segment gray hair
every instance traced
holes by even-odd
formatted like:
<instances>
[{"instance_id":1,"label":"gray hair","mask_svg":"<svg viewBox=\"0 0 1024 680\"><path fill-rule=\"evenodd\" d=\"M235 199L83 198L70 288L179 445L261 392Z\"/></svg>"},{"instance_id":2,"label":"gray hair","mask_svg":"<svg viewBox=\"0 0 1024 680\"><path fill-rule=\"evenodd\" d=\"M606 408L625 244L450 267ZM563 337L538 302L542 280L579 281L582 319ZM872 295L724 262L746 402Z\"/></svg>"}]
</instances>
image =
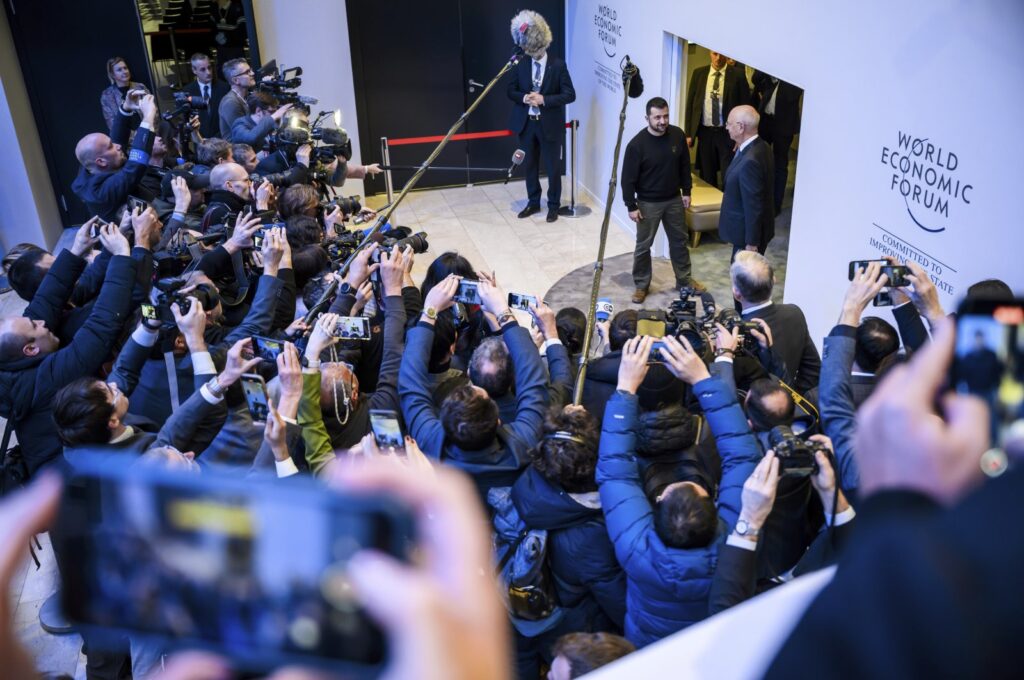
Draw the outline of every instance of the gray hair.
<instances>
[{"instance_id":1,"label":"gray hair","mask_svg":"<svg viewBox=\"0 0 1024 680\"><path fill-rule=\"evenodd\" d=\"M757 252L749 251L741 251L736 254L735 260L730 268L730 275L733 286L746 301L756 304L770 300L774 284L774 270L767 258Z\"/></svg>"},{"instance_id":2,"label":"gray hair","mask_svg":"<svg viewBox=\"0 0 1024 680\"><path fill-rule=\"evenodd\" d=\"M551 30L543 16L536 12L529 10L522 10L511 20L511 33L514 43L523 49L525 53L532 56L547 49L553 38Z\"/></svg>"}]
</instances>

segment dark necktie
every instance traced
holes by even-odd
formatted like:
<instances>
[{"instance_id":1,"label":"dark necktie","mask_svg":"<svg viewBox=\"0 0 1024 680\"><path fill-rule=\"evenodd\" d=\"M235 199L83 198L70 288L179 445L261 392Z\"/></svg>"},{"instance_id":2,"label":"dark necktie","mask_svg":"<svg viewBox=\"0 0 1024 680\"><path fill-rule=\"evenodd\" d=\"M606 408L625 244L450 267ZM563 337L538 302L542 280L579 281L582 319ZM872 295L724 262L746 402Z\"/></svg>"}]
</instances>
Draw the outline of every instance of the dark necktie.
<instances>
[{"instance_id":1,"label":"dark necktie","mask_svg":"<svg viewBox=\"0 0 1024 680\"><path fill-rule=\"evenodd\" d=\"M720 71L715 71L712 86L712 122L715 127L719 127L722 125L721 116L721 103L720 99L719 88L721 73Z\"/></svg>"}]
</instances>

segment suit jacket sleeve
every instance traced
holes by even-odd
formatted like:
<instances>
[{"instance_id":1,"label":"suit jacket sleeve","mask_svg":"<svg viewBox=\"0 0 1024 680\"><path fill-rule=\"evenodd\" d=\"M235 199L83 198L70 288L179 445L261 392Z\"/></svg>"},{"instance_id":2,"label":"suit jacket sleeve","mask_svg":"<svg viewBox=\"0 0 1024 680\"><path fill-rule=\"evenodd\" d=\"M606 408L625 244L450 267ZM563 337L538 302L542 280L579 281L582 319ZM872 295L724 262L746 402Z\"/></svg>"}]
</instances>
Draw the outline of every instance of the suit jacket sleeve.
<instances>
[{"instance_id":1,"label":"suit jacket sleeve","mask_svg":"<svg viewBox=\"0 0 1024 680\"><path fill-rule=\"evenodd\" d=\"M702 99L704 87L700 87L698 81L702 80L698 76L699 71L695 71L691 77L687 93L685 128L684 131L687 136L692 138L696 136L696 132L700 122L700 114L698 92L700 88Z\"/></svg>"},{"instance_id":2,"label":"suit jacket sleeve","mask_svg":"<svg viewBox=\"0 0 1024 680\"><path fill-rule=\"evenodd\" d=\"M560 343L550 345L545 353L548 365L549 383L549 405L563 406L571 401L573 389L573 382L570 356L566 347Z\"/></svg>"},{"instance_id":3,"label":"suit jacket sleeve","mask_svg":"<svg viewBox=\"0 0 1024 680\"><path fill-rule=\"evenodd\" d=\"M548 403L547 380L543 365L538 352L527 330L516 323L511 323L502 328L504 340L508 348L515 374L516 396L516 419L508 426L521 438L527 442L533 442L538 436Z\"/></svg>"},{"instance_id":4,"label":"suit jacket sleeve","mask_svg":"<svg viewBox=\"0 0 1024 680\"><path fill-rule=\"evenodd\" d=\"M444 430L430 390L427 369L430 351L434 336L434 326L421 322L408 331L406 338L406 347L400 366L398 386L403 416L412 437L428 457L440 459L443 449L445 437Z\"/></svg>"},{"instance_id":5,"label":"suit jacket sleeve","mask_svg":"<svg viewBox=\"0 0 1024 680\"><path fill-rule=\"evenodd\" d=\"M576 97L575 91L567 66L564 62L559 62L557 69L559 80L559 91L554 93L544 95L544 102L543 107L547 108L558 107L562 107L575 101Z\"/></svg>"},{"instance_id":6,"label":"suit jacket sleeve","mask_svg":"<svg viewBox=\"0 0 1024 680\"><path fill-rule=\"evenodd\" d=\"M280 278L264 275L260 277L256 294L249 312L240 324L225 337L224 342L229 344L254 335L265 335L270 333L279 294L285 283Z\"/></svg>"},{"instance_id":7,"label":"suit jacket sleeve","mask_svg":"<svg viewBox=\"0 0 1024 680\"><path fill-rule=\"evenodd\" d=\"M130 338L122 348L113 367L109 380L116 383L121 392L130 396L138 383L142 369L151 352L152 347L144 346L136 342L134 338Z\"/></svg>"},{"instance_id":8,"label":"suit jacket sleeve","mask_svg":"<svg viewBox=\"0 0 1024 680\"><path fill-rule=\"evenodd\" d=\"M196 390L179 408L174 410L159 432L155 444L157 446L171 446L182 452L206 447L197 447L192 443L197 432L215 432L227 418L227 407L224 399L214 404L206 399L201 390Z\"/></svg>"},{"instance_id":9,"label":"suit jacket sleeve","mask_svg":"<svg viewBox=\"0 0 1024 680\"><path fill-rule=\"evenodd\" d=\"M124 166L95 187L97 202L112 206L118 206L124 203L146 172L154 141L154 132L145 127L140 127L136 132Z\"/></svg>"},{"instance_id":10,"label":"suit jacket sleeve","mask_svg":"<svg viewBox=\"0 0 1024 680\"><path fill-rule=\"evenodd\" d=\"M738 178L740 193L743 206L745 245L760 246L763 237L762 230L763 214L769 210L770 202L768 192L773 178L765 177L765 168L757 159L752 157L744 164ZM748 147L746 151L751 154L755 152L753 148ZM775 219L773 214L770 219Z\"/></svg>"},{"instance_id":11,"label":"suit jacket sleeve","mask_svg":"<svg viewBox=\"0 0 1024 680\"><path fill-rule=\"evenodd\" d=\"M718 562L712 580L709 596L709 615L713 615L748 599L756 593L756 552L724 543L718 549Z\"/></svg>"},{"instance_id":12,"label":"suit jacket sleeve","mask_svg":"<svg viewBox=\"0 0 1024 680\"><path fill-rule=\"evenodd\" d=\"M528 91L523 90L520 84L519 70L523 67L518 65L512 72L506 90L507 95L509 99L517 104L526 106L523 101Z\"/></svg>"},{"instance_id":13,"label":"suit jacket sleeve","mask_svg":"<svg viewBox=\"0 0 1024 680\"><path fill-rule=\"evenodd\" d=\"M928 332L915 306L911 302L893 308L892 312L897 324L902 341L907 349L913 351L920 349L929 339Z\"/></svg>"},{"instance_id":14,"label":"suit jacket sleeve","mask_svg":"<svg viewBox=\"0 0 1024 680\"><path fill-rule=\"evenodd\" d=\"M402 296L388 296L385 300L385 319L383 331L383 357L379 369L376 389L369 399L369 408L400 410L400 404L398 392L398 379L404 345L405 309Z\"/></svg>"},{"instance_id":15,"label":"suit jacket sleeve","mask_svg":"<svg viewBox=\"0 0 1024 680\"><path fill-rule=\"evenodd\" d=\"M849 491L859 487L859 474L855 458L853 441L856 431L856 412L850 380L855 350L855 329L850 326L837 326L824 341L825 357L822 366L819 397L823 432L832 439L842 489Z\"/></svg>"},{"instance_id":16,"label":"suit jacket sleeve","mask_svg":"<svg viewBox=\"0 0 1024 680\"><path fill-rule=\"evenodd\" d=\"M86 267L79 278L72 292L70 302L76 306L82 306L96 297L102 285L111 254L107 249L102 249Z\"/></svg>"}]
</instances>

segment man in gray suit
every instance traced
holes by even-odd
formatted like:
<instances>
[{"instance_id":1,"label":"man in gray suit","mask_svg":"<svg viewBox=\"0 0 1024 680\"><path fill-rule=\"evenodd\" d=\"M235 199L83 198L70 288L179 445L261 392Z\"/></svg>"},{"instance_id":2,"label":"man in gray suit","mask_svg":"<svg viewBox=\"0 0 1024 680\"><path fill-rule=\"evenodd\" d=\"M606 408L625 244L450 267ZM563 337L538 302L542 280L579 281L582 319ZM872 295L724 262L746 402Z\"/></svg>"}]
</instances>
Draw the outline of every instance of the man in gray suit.
<instances>
[{"instance_id":1,"label":"man in gray suit","mask_svg":"<svg viewBox=\"0 0 1024 680\"><path fill-rule=\"evenodd\" d=\"M772 152L768 144L758 136L759 114L752 106L742 105L732 109L729 114L726 128L737 149L734 157L725 173L724 190L719 219L719 235L723 241L733 244L732 260L739 250L757 251L763 255L769 242L774 235L774 221L775 213L773 193L774 170Z\"/></svg>"}]
</instances>

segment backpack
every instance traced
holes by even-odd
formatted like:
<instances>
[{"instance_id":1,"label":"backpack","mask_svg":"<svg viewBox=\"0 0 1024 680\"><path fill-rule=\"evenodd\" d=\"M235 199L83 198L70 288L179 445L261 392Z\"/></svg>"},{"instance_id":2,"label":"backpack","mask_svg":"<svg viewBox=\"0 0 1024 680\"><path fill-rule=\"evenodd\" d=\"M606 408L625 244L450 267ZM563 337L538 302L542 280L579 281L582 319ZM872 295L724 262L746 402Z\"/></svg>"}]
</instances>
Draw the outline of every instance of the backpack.
<instances>
[{"instance_id":1,"label":"backpack","mask_svg":"<svg viewBox=\"0 0 1024 680\"><path fill-rule=\"evenodd\" d=\"M548 531L529 528L521 519L511 499L511 487L497 487L489 490L487 501L493 512L495 556L498 560L497 573L503 597L512 623L519 633L527 637L534 637L551 629L561 621L565 612L559 605L555 580L548 562Z\"/></svg>"}]
</instances>

